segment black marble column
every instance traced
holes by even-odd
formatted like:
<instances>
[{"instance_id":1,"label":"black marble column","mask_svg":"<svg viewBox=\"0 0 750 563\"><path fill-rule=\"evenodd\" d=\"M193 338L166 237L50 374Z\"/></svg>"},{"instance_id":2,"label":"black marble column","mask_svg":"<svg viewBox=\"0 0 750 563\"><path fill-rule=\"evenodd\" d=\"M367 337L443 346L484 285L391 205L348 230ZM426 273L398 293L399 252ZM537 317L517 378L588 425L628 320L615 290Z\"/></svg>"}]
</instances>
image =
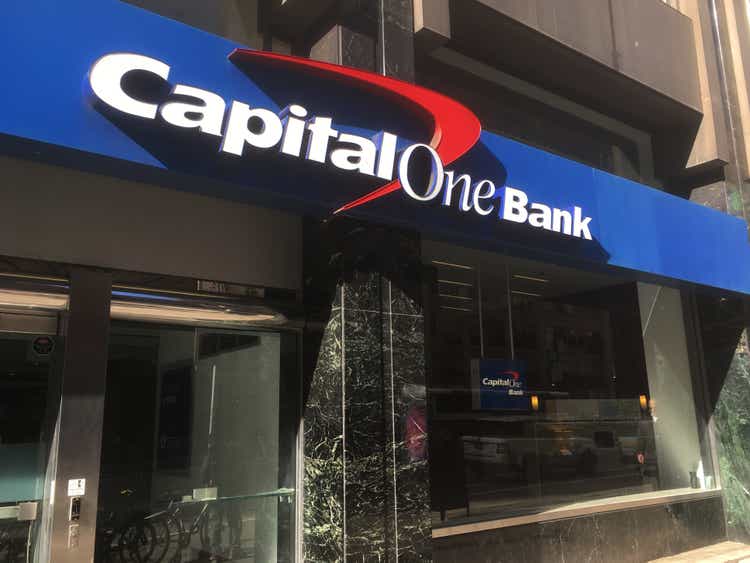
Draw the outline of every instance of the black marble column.
<instances>
[{"instance_id":1,"label":"black marble column","mask_svg":"<svg viewBox=\"0 0 750 563\"><path fill-rule=\"evenodd\" d=\"M430 559L430 517L426 443L424 326L421 292L420 242L417 234L362 223L341 217L325 223L311 219L305 224L305 303L309 324L305 337L305 556L308 561L409 561ZM333 12L331 26L310 49L310 57L414 80L412 0L339 0Z\"/></svg>"},{"instance_id":2,"label":"black marble column","mask_svg":"<svg viewBox=\"0 0 750 563\"><path fill-rule=\"evenodd\" d=\"M309 561L409 561L430 559L430 522L424 399L424 336L421 298L421 268L417 235L337 217L330 224L309 220L305 226L305 301L309 324L305 336L305 556Z\"/></svg>"},{"instance_id":3,"label":"black marble column","mask_svg":"<svg viewBox=\"0 0 750 563\"><path fill-rule=\"evenodd\" d=\"M303 526L304 560L312 562L342 561L344 557L344 486L345 482L344 459L344 382L342 354L343 347L341 315L340 288L334 285L329 308L313 309L309 302L308 321L303 340L303 408L302 412L304 423L304 495Z\"/></svg>"},{"instance_id":4,"label":"black marble column","mask_svg":"<svg viewBox=\"0 0 750 563\"><path fill-rule=\"evenodd\" d=\"M414 81L413 5L411 0L348 0L339 0L329 17L330 27L319 34L320 38L310 46L309 53L310 58L356 67L396 77L408 81Z\"/></svg>"},{"instance_id":5,"label":"black marble column","mask_svg":"<svg viewBox=\"0 0 750 563\"><path fill-rule=\"evenodd\" d=\"M414 63L414 32L412 0L383 0L382 8L384 17L381 31L385 52L385 57L381 59L379 69L383 73L382 63L384 58L385 66L385 74L409 81L414 81L415 68ZM382 56L382 50L377 53Z\"/></svg>"},{"instance_id":6,"label":"black marble column","mask_svg":"<svg viewBox=\"0 0 750 563\"><path fill-rule=\"evenodd\" d=\"M741 298L698 295L696 301L708 387L709 403L708 407L713 425L718 469L724 504L728 539L744 542L750 541L750 495L747 490L750 479L750 377L750 348L747 328L750 324L750 308Z\"/></svg>"}]
</instances>

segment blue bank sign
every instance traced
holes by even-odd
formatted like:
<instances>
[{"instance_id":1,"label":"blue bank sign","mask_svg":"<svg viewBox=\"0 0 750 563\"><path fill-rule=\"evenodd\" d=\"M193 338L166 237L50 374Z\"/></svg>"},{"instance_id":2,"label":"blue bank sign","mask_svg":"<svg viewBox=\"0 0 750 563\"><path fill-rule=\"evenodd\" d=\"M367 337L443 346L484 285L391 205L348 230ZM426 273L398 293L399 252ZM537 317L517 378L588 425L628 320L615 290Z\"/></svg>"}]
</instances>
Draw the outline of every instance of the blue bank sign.
<instances>
[{"instance_id":1,"label":"blue bank sign","mask_svg":"<svg viewBox=\"0 0 750 563\"><path fill-rule=\"evenodd\" d=\"M471 361L471 372L473 392L473 406L475 410L530 410L530 401L526 387L526 362L518 360L478 358Z\"/></svg>"},{"instance_id":2,"label":"blue bank sign","mask_svg":"<svg viewBox=\"0 0 750 563\"><path fill-rule=\"evenodd\" d=\"M531 201L523 190L507 186L498 187L490 178L474 182L469 174L446 170L444 159L452 156L445 147L463 144L457 152L464 155L477 142L478 120L467 108L434 92L431 100L424 101L425 88L381 76L282 55L246 50L234 50L228 58L234 62L249 59L282 62L293 69L311 69L338 78L347 77L356 85L361 85L360 77L367 77L366 86L389 94L389 85L397 88L401 97L415 108L427 110L434 128L431 143L411 143L397 154L399 136L383 130L372 137L343 132L335 128L334 118L312 114L300 104L289 104L279 112L234 100L230 104L217 93L190 85L169 83L170 65L148 56L131 53L111 53L98 58L87 75L94 105L100 105L103 115L112 112L121 117L161 122L176 129L194 130L205 135L220 138L218 153L243 157L246 151L268 151L384 181L384 185L344 205L334 212L348 211L390 194L400 187L409 198L420 203L438 201L441 206L482 217L495 215L500 219L591 241L591 217L585 217L577 205L570 211ZM421 157L426 161L430 172L415 179L413 163ZM161 85L169 88L169 94L156 101L158 94L149 95ZM460 124L454 127L444 127L456 122Z\"/></svg>"},{"instance_id":3,"label":"blue bank sign","mask_svg":"<svg viewBox=\"0 0 750 563\"><path fill-rule=\"evenodd\" d=\"M7 0L0 26L4 86L0 93L0 151L222 197L326 216L344 213L421 230L427 235L492 250L554 260L584 267L610 266L637 272L646 279L673 279L750 294L750 250L744 221L485 131L469 109L437 92L372 73L316 61L256 51L114 0Z\"/></svg>"}]
</instances>

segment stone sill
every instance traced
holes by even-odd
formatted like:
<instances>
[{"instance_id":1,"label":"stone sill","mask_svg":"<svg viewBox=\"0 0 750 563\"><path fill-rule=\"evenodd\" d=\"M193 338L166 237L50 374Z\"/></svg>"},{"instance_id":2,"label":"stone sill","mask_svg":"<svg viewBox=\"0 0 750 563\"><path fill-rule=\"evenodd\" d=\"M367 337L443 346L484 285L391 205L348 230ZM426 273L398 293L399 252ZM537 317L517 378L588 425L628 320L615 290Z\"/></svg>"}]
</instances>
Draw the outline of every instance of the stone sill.
<instances>
[{"instance_id":1,"label":"stone sill","mask_svg":"<svg viewBox=\"0 0 750 563\"><path fill-rule=\"evenodd\" d=\"M536 523L575 517L599 513L616 511L702 499L720 496L722 492L720 488L708 489L699 489L684 488L653 492L635 494L570 504L548 509L537 513L518 516L453 525L448 525L432 529L432 538L440 538Z\"/></svg>"}]
</instances>

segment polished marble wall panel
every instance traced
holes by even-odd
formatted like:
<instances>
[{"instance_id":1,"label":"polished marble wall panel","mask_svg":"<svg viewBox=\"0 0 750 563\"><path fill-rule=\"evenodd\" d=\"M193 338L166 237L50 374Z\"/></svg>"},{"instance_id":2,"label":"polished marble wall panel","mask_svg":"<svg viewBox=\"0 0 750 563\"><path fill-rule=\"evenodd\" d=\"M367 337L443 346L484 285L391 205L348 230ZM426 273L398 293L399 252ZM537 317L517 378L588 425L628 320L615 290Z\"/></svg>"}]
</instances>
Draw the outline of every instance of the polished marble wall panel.
<instances>
[{"instance_id":1,"label":"polished marble wall panel","mask_svg":"<svg viewBox=\"0 0 750 563\"><path fill-rule=\"evenodd\" d=\"M302 412L304 419L304 508L303 513L304 557L307 562L327 562L343 560L344 548L344 488L343 419L342 336L341 306L334 301L318 347L317 361L309 381ZM336 294L340 296L341 288L336 288Z\"/></svg>"},{"instance_id":2,"label":"polished marble wall panel","mask_svg":"<svg viewBox=\"0 0 750 563\"><path fill-rule=\"evenodd\" d=\"M729 538L737 541L750 542L750 432L750 348L748 344L748 313L744 305L739 299L707 296L698 296L696 301L709 391L709 408L713 422L720 481L724 498L727 528Z\"/></svg>"},{"instance_id":3,"label":"polished marble wall panel","mask_svg":"<svg viewBox=\"0 0 750 563\"><path fill-rule=\"evenodd\" d=\"M540 562L641 563L723 541L726 535L721 498L712 497L702 500L668 504L660 506L604 513L437 539L433 541L434 559L435 563L456 563L470 561L477 563L508 563Z\"/></svg>"},{"instance_id":4,"label":"polished marble wall panel","mask_svg":"<svg viewBox=\"0 0 750 563\"><path fill-rule=\"evenodd\" d=\"M391 466L389 474L394 483L395 493L394 525L399 561L429 560L431 532L427 441L427 418L425 381L424 318L419 309L419 304L390 279L383 279L381 283L385 315L383 319L385 341L383 345L386 377L391 377L390 393L391 409Z\"/></svg>"},{"instance_id":5,"label":"polished marble wall panel","mask_svg":"<svg viewBox=\"0 0 750 563\"><path fill-rule=\"evenodd\" d=\"M306 240L306 306L309 321L304 344L307 349L304 371L305 479L304 542L307 561L409 561L430 560L431 535L426 442L424 324L419 295L421 291L419 245L410 235L374 227L362 241L369 241L364 246L348 244L357 225L339 224L338 230L308 224ZM394 251L385 255L374 250L386 247Z\"/></svg>"},{"instance_id":6,"label":"polished marble wall panel","mask_svg":"<svg viewBox=\"0 0 750 563\"><path fill-rule=\"evenodd\" d=\"M750 354L747 330L743 330L738 343L735 349L714 410L714 421L722 489L724 494L728 532L731 539L744 542L750 542L750 494L748 490L750 483Z\"/></svg>"},{"instance_id":7,"label":"polished marble wall panel","mask_svg":"<svg viewBox=\"0 0 750 563\"><path fill-rule=\"evenodd\" d=\"M386 381L381 357L382 347L381 314L377 306L378 288L378 275L373 273L364 274L356 273L352 281L344 285L344 358L345 390L346 527L348 556L353 560L384 560L393 540L386 529L389 517L388 500L392 495L385 472L387 462L386 451L386 407L384 397Z\"/></svg>"},{"instance_id":8,"label":"polished marble wall panel","mask_svg":"<svg viewBox=\"0 0 750 563\"><path fill-rule=\"evenodd\" d=\"M314 409L305 419L306 428L322 421L324 429L305 432L305 451L317 449L320 436L326 444L340 444L340 449L321 448L335 463L315 462L341 473L324 481L341 483L340 491L329 485L329 502L340 511L342 523L322 516L326 508L323 496L314 496L318 505L304 512L316 518L316 524L305 522L306 540L308 530L316 530L342 538L341 550L328 549L329 561L414 561L430 559L431 534L426 439L424 321L421 300L421 264L419 236L339 218L323 226L308 220L305 229L305 302L309 317L322 324L325 337L306 338L311 349L305 369L312 374L309 398L316 400L323 388L332 403L330 414L342 418L338 426ZM414 80L412 0L385 0L382 4L366 0L339 0L332 12L332 28L311 49L320 57L332 62L380 72L406 80ZM306 491L315 487L307 471ZM340 441L334 440L335 429L340 430ZM318 341L322 342L320 355L315 350ZM379 30L381 8L384 26ZM331 315L320 315L329 306ZM337 345L325 344L334 337Z\"/></svg>"}]
</instances>

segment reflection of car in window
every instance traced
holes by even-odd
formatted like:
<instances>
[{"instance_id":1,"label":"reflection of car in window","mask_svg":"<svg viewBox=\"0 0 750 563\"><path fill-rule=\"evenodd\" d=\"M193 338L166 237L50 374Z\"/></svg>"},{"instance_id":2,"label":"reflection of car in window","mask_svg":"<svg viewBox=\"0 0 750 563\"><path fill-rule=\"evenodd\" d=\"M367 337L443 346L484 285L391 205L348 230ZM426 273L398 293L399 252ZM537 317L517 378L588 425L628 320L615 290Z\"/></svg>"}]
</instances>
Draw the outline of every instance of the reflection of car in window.
<instances>
[{"instance_id":1,"label":"reflection of car in window","mask_svg":"<svg viewBox=\"0 0 750 563\"><path fill-rule=\"evenodd\" d=\"M567 434L555 436L504 437L469 435L460 436L465 464L469 466L488 464L505 471L519 471L527 474L531 471L541 471L542 475L551 478L573 474L585 476L602 475L611 475L623 472L641 472L648 475L646 466L649 459L647 439L639 436L627 436L620 438L613 430L596 430L588 436Z\"/></svg>"},{"instance_id":2,"label":"reflection of car in window","mask_svg":"<svg viewBox=\"0 0 750 563\"><path fill-rule=\"evenodd\" d=\"M501 438L482 436L461 436L465 461L477 461L487 463L506 465L510 463L508 441L509 440Z\"/></svg>"}]
</instances>

